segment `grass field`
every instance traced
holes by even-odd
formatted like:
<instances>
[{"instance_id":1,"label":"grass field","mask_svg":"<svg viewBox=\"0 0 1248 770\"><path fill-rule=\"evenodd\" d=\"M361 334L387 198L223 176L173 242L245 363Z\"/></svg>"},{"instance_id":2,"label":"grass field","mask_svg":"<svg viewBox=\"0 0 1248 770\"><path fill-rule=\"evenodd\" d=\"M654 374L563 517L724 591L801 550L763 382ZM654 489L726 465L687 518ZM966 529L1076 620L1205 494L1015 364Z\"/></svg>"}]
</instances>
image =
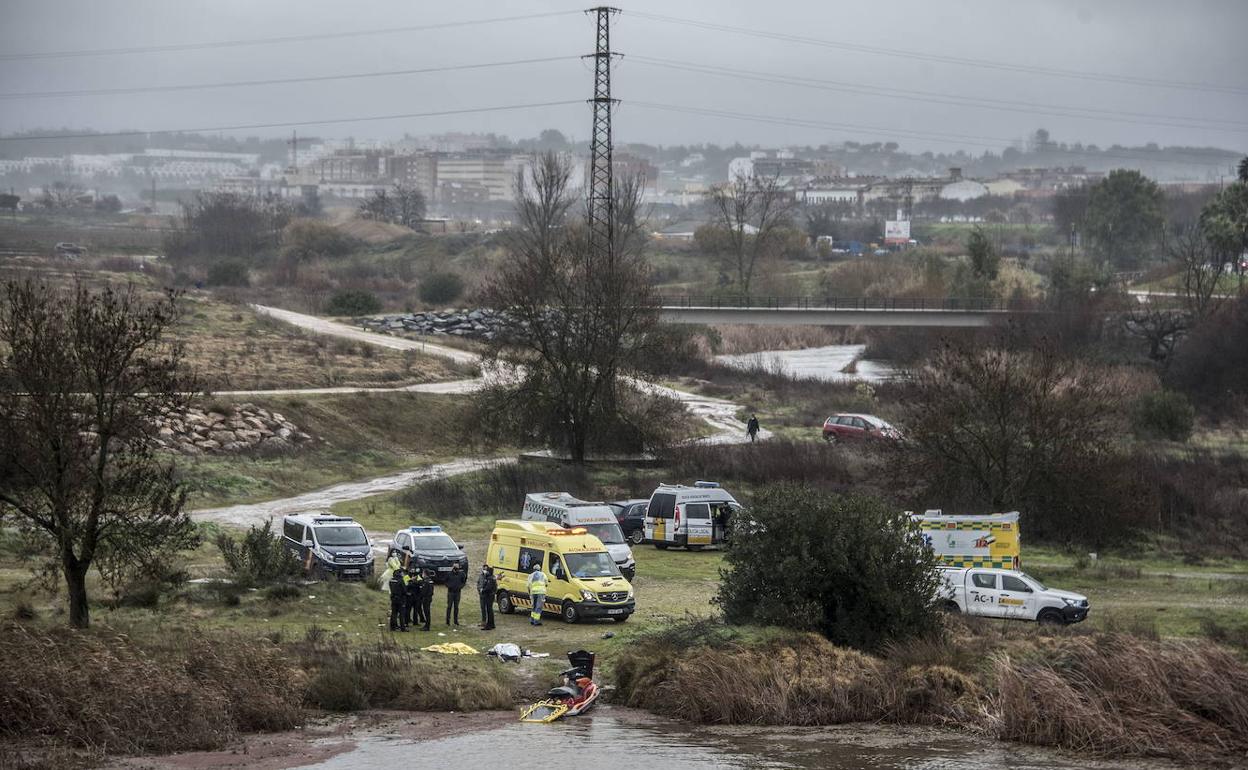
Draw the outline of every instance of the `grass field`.
<instances>
[{"instance_id":1,"label":"grass field","mask_svg":"<svg viewBox=\"0 0 1248 770\"><path fill-rule=\"evenodd\" d=\"M407 351L395 351L355 342L314 335L273 318L260 316L245 305L227 303L210 295L195 293L183 298L183 319L176 332L186 345L187 357L207 388L218 390L247 390L322 387L384 387L453 379L465 373L442 359Z\"/></svg>"},{"instance_id":2,"label":"grass field","mask_svg":"<svg viewBox=\"0 0 1248 770\"><path fill-rule=\"evenodd\" d=\"M309 396L274 396L231 399L216 397L212 401L244 401L276 411L318 439L292 453L275 456L244 454L178 460L182 474L192 487L191 506L199 508L272 499L315 490L338 482L363 479L478 452L488 454L486 449L474 446L462 423L468 405L452 396L397 392Z\"/></svg>"}]
</instances>

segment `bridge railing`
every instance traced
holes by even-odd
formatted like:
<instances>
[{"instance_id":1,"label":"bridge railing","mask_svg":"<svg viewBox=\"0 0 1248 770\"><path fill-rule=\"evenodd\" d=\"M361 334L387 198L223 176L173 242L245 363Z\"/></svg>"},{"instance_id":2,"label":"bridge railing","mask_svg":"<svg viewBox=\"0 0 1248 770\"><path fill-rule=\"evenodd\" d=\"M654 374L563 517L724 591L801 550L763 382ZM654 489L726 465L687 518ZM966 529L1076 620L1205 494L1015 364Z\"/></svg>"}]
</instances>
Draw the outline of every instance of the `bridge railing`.
<instances>
[{"instance_id":1,"label":"bridge railing","mask_svg":"<svg viewBox=\"0 0 1248 770\"><path fill-rule=\"evenodd\" d=\"M659 297L659 304L666 308L757 309L849 310L864 311L972 311L981 312L1009 310L1008 302L998 298L927 298L895 297L887 298L751 295L681 295Z\"/></svg>"}]
</instances>

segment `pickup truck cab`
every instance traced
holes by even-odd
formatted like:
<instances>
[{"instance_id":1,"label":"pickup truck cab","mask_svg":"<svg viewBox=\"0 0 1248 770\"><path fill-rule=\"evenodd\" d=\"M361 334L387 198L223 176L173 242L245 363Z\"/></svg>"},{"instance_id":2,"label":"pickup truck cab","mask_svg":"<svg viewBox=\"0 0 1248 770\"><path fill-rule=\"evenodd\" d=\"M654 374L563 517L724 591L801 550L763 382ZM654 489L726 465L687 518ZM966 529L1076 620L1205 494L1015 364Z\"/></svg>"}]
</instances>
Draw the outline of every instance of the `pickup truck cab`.
<instances>
[{"instance_id":1,"label":"pickup truck cab","mask_svg":"<svg viewBox=\"0 0 1248 770\"><path fill-rule=\"evenodd\" d=\"M1089 610L1089 602L1085 596L1073 592L1049 588L1025 573L1014 570L987 568L957 568L943 567L938 569L943 582L937 595L948 611L980 616L1026 620L1052 624L1072 624L1085 620Z\"/></svg>"}]
</instances>

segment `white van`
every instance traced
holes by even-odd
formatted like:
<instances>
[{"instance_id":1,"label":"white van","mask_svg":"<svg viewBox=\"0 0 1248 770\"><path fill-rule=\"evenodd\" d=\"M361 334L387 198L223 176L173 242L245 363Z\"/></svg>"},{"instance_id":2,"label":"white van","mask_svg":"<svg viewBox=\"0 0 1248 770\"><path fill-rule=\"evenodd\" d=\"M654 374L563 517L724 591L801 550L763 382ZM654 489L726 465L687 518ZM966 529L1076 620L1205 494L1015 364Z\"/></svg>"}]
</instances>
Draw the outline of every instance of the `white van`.
<instances>
[{"instance_id":1,"label":"white van","mask_svg":"<svg viewBox=\"0 0 1248 770\"><path fill-rule=\"evenodd\" d=\"M690 550L698 550L705 547L722 544L730 531L732 520L742 509L741 505L716 482L698 481L693 486L662 484L652 493L645 517L645 538L653 542L656 548L663 550L671 546L683 546Z\"/></svg>"},{"instance_id":2,"label":"white van","mask_svg":"<svg viewBox=\"0 0 1248 770\"><path fill-rule=\"evenodd\" d=\"M604 502L592 502L581 500L566 492L539 492L526 495L521 518L525 521L540 521L549 522L564 528L583 528L602 542L625 578L631 581L636 571L635 561L612 508Z\"/></svg>"}]
</instances>

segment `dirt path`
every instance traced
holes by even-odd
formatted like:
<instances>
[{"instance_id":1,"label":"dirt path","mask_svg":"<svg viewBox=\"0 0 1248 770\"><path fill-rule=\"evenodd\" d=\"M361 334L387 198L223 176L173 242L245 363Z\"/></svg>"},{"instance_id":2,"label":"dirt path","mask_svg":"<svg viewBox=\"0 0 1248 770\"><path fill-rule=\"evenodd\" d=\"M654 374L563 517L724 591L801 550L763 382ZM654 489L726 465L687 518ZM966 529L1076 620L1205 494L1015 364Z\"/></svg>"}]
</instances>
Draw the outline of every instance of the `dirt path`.
<instances>
[{"instance_id":1,"label":"dirt path","mask_svg":"<svg viewBox=\"0 0 1248 770\"><path fill-rule=\"evenodd\" d=\"M192 519L237 527L256 525L287 515L310 512L327 512L335 504L400 489L422 481L459 475L514 461L510 459L479 460L462 459L362 481L345 483L292 497L257 503L193 511ZM475 353L366 331L343 324L291 311L256 305L256 311L319 334L341 337L392 349L417 350L433 355L441 355L462 364L480 364L480 356ZM736 417L738 406L727 400L695 395L652 383L633 381L634 385L645 391L670 397L682 403L690 413L705 420L716 431L711 435L698 439L699 443L716 444L742 443L748 440L744 423ZM290 390L220 391L216 394L227 396L296 395L394 391L455 394L467 394L482 386L484 379L425 384L394 388L333 388ZM770 437L770 431L760 431L760 440Z\"/></svg>"},{"instance_id":2,"label":"dirt path","mask_svg":"<svg viewBox=\"0 0 1248 770\"><path fill-rule=\"evenodd\" d=\"M194 520L239 527L262 524L266 521L292 514L310 512L328 512L334 504L397 490L418 482L460 475L516 461L512 457L485 460L463 459L433 465L358 482L348 482L292 497L263 502L192 511L191 516Z\"/></svg>"},{"instance_id":3,"label":"dirt path","mask_svg":"<svg viewBox=\"0 0 1248 770\"><path fill-rule=\"evenodd\" d=\"M251 305L258 314L266 315L314 333L348 339L394 350L411 350L451 360L457 363L471 365L479 362L479 356L472 352L421 341L369 332L349 325L309 315L262 305Z\"/></svg>"},{"instance_id":4,"label":"dirt path","mask_svg":"<svg viewBox=\"0 0 1248 770\"><path fill-rule=\"evenodd\" d=\"M480 388L483 381L478 379L415 384L406 386L386 387L336 387L247 390L229 390L213 391L211 395L218 396L243 397L289 395L339 395L359 393L379 393L402 392L455 395L471 393Z\"/></svg>"},{"instance_id":5,"label":"dirt path","mask_svg":"<svg viewBox=\"0 0 1248 770\"><path fill-rule=\"evenodd\" d=\"M318 334L340 337L392 349L421 351L431 355L441 356L462 364L480 365L481 358L479 354L426 342L372 332L314 316L262 305L252 305L256 311ZM746 440L745 424L734 416L739 406L727 400L695 395L652 383L633 381L634 385L646 391L670 397L682 402L690 412L702 418L716 429L716 434L702 439L703 443L738 443ZM445 383L434 383L395 389L431 393L468 393L480 386L480 381L457 381ZM366 392L373 389L324 389L299 391L305 393ZM221 393L227 395L288 394L286 391L238 391ZM770 431L760 431L759 439L770 438Z\"/></svg>"}]
</instances>

